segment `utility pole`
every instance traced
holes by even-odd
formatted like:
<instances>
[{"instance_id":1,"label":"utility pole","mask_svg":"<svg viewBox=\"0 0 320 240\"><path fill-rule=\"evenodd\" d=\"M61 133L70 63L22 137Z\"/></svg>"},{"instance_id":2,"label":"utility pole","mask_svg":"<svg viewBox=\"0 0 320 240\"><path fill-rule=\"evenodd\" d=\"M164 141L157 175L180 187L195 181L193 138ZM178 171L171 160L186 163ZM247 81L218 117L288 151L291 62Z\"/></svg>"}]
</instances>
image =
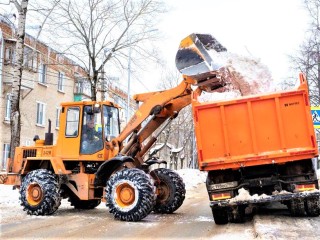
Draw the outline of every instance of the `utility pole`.
<instances>
[{"instance_id":1,"label":"utility pole","mask_svg":"<svg viewBox=\"0 0 320 240\"><path fill-rule=\"evenodd\" d=\"M102 91L101 91L102 93L101 100L104 101L106 100L105 96L106 92L105 87L105 75L104 66L102 67L101 78L101 82L102 80L101 85Z\"/></svg>"}]
</instances>

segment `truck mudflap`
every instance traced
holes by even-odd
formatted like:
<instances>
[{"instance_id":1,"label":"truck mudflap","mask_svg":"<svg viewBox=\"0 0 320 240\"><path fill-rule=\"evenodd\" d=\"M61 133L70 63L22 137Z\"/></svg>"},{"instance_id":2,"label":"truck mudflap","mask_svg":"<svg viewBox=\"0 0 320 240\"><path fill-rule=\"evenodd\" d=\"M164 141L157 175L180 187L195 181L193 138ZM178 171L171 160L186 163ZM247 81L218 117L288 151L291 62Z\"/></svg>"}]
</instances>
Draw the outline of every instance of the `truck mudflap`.
<instances>
[{"instance_id":1,"label":"truck mudflap","mask_svg":"<svg viewBox=\"0 0 320 240\"><path fill-rule=\"evenodd\" d=\"M213 201L210 202L210 207L214 208L215 207L227 207L241 205L260 204L264 203L279 202L291 200L295 199L318 198L320 197L320 190L313 190L311 191L300 192L294 193L281 193L273 195L266 195L264 194L260 196L255 197L253 196L252 195L250 199L241 199L237 200L237 197L225 200L221 200Z\"/></svg>"}]
</instances>

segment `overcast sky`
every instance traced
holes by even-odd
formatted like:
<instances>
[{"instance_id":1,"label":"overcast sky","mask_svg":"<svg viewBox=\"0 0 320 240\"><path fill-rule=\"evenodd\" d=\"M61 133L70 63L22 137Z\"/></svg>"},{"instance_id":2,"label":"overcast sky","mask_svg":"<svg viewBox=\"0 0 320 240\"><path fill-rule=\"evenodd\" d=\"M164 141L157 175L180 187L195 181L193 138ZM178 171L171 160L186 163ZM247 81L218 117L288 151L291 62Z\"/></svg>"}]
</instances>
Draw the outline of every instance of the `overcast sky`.
<instances>
[{"instance_id":1,"label":"overcast sky","mask_svg":"<svg viewBox=\"0 0 320 240\"><path fill-rule=\"evenodd\" d=\"M163 58L167 63L167 67L175 69L175 57L180 41L191 33L205 33L213 35L216 38L227 48L229 52L245 55L251 55L261 60L271 71L274 79L280 81L292 75L289 70L288 54L294 54L298 49L304 38L305 32L307 28L308 20L305 10L303 9L302 0L195 0L165 0L170 11L164 15L157 28L164 38L158 45L159 50ZM156 90L157 82L160 78L160 70L151 65L146 72L138 74L139 81L136 75L132 77L132 93L143 92L152 90ZM125 79L122 85L126 86ZM144 83L142 86L140 82Z\"/></svg>"},{"instance_id":2,"label":"overcast sky","mask_svg":"<svg viewBox=\"0 0 320 240\"><path fill-rule=\"evenodd\" d=\"M307 16L302 4L302 0L199 0L195 1L187 0L166 0L170 10L159 24L159 30L166 36L159 48L167 61L168 65L174 67L175 54L182 39L192 33L208 33L212 35L226 47L228 51L239 54L250 55L261 59L262 63L268 66L273 75L274 79L281 81L291 75L288 70L289 64L287 55L292 54L298 49L303 40L307 26Z\"/></svg>"}]
</instances>

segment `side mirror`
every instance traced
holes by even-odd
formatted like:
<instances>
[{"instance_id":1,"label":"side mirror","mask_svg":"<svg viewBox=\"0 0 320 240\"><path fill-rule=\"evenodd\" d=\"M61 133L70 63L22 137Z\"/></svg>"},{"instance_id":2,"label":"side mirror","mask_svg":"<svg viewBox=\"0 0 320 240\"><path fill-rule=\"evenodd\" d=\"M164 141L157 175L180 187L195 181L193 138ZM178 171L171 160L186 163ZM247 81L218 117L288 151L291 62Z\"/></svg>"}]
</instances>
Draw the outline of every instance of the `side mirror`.
<instances>
[{"instance_id":1,"label":"side mirror","mask_svg":"<svg viewBox=\"0 0 320 240\"><path fill-rule=\"evenodd\" d=\"M100 106L97 102L93 107L93 113L100 113L101 111Z\"/></svg>"},{"instance_id":2,"label":"side mirror","mask_svg":"<svg viewBox=\"0 0 320 240\"><path fill-rule=\"evenodd\" d=\"M97 103L93 105L92 105L91 109L90 107L86 107L85 110L85 111L88 115L92 115L96 113L100 113L101 112L100 107L101 106Z\"/></svg>"}]
</instances>

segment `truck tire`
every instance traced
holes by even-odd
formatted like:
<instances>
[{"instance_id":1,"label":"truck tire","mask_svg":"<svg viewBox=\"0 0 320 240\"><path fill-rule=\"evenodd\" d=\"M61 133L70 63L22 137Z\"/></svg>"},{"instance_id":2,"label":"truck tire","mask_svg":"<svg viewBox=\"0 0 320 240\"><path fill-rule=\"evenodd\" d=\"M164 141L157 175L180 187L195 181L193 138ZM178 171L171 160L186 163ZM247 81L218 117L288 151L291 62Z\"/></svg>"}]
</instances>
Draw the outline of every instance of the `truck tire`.
<instances>
[{"instance_id":1,"label":"truck tire","mask_svg":"<svg viewBox=\"0 0 320 240\"><path fill-rule=\"evenodd\" d=\"M101 200L99 199L86 200L82 200L75 198L71 197L67 200L71 203L71 206L74 206L75 209L93 209L97 207L101 202Z\"/></svg>"},{"instance_id":2,"label":"truck tire","mask_svg":"<svg viewBox=\"0 0 320 240\"><path fill-rule=\"evenodd\" d=\"M316 217L320 215L320 199L318 198L308 198L306 199L305 200L305 204L307 215L312 217Z\"/></svg>"},{"instance_id":3,"label":"truck tire","mask_svg":"<svg viewBox=\"0 0 320 240\"><path fill-rule=\"evenodd\" d=\"M294 200L290 200L289 208L290 212L291 215L294 216L305 216L305 205L303 199L292 199Z\"/></svg>"},{"instance_id":4,"label":"truck tire","mask_svg":"<svg viewBox=\"0 0 320 240\"><path fill-rule=\"evenodd\" d=\"M153 170L160 180L160 184L158 184L157 189L158 194L157 196L155 205L153 209L155 213L164 213L168 214L172 213L178 209L182 204L185 198L186 191L185 189L185 185L181 177L175 172L170 169L161 168Z\"/></svg>"},{"instance_id":5,"label":"truck tire","mask_svg":"<svg viewBox=\"0 0 320 240\"><path fill-rule=\"evenodd\" d=\"M245 221L245 210L246 206L242 205L237 205L239 206L234 207L231 212L232 214L232 218L231 216L230 222L235 223L244 223Z\"/></svg>"},{"instance_id":6,"label":"truck tire","mask_svg":"<svg viewBox=\"0 0 320 240\"><path fill-rule=\"evenodd\" d=\"M216 207L212 208L213 217L216 224L219 225L227 224L229 220L228 217L228 209L225 207Z\"/></svg>"},{"instance_id":7,"label":"truck tire","mask_svg":"<svg viewBox=\"0 0 320 240\"><path fill-rule=\"evenodd\" d=\"M43 169L39 169L30 172L24 177L21 185L20 192L20 198L21 204L26 212L30 215L49 215L53 213L57 210L61 203L61 199L59 183L57 177L53 174L47 170Z\"/></svg>"},{"instance_id":8,"label":"truck tire","mask_svg":"<svg viewBox=\"0 0 320 240\"><path fill-rule=\"evenodd\" d=\"M109 212L113 214L116 219L124 221L139 221L147 216L152 210L154 203L155 195L153 186L150 177L141 170L133 168L134 169L124 169L117 172L111 176L107 183L106 189L106 193L107 207L109 208Z\"/></svg>"}]
</instances>

